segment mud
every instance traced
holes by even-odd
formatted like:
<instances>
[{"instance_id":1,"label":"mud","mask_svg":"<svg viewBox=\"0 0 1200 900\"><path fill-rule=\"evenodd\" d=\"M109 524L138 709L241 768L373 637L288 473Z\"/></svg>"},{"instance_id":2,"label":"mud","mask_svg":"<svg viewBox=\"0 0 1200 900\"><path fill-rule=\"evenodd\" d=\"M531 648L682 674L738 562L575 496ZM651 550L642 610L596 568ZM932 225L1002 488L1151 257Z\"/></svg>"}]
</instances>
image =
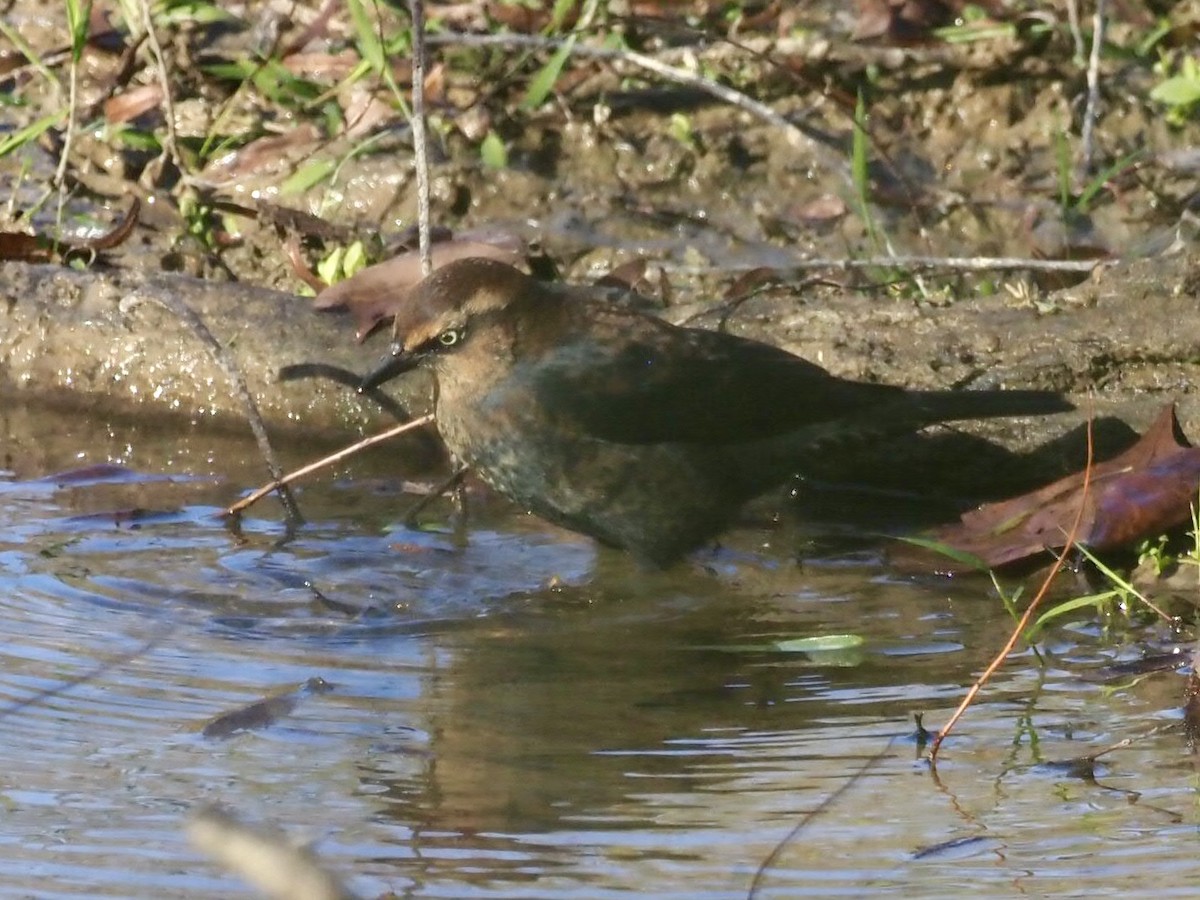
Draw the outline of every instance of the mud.
<instances>
[{"instance_id":1,"label":"mud","mask_svg":"<svg viewBox=\"0 0 1200 900\"><path fill-rule=\"evenodd\" d=\"M62 404L235 424L245 417L228 375L179 309L181 304L194 311L232 355L266 420L275 426L335 434L371 430L393 420L393 415L346 387L318 379L281 383L277 375L285 365L318 361L362 373L386 352L385 336L356 346L348 318L313 312L309 299L239 283L216 283L186 276L97 269L89 271L9 262L0 267L0 375L5 393ZM1179 400L1184 423L1200 423L1200 408L1192 394L1200 368L1200 265L1191 246L1172 255L1101 268L1084 284L1049 296L1036 308L1005 293L938 306L878 299L825 289L809 294L779 293L743 303L725 328L781 345L844 376L923 387L1037 387L1092 397L1100 411L1113 409L1139 427L1149 421L1162 401ZM664 311L670 319L719 328L722 306L695 300ZM418 376L398 381L399 402L415 414L428 408L428 382ZM1062 420L1046 423L1045 432L1060 429Z\"/></svg>"},{"instance_id":2,"label":"mud","mask_svg":"<svg viewBox=\"0 0 1200 900\"><path fill-rule=\"evenodd\" d=\"M778 343L843 375L915 386L1044 387L1088 397L1140 426L1168 399L1182 399L1184 424L1200 423L1192 396L1200 328L1195 302L1197 247L1186 218L1195 183L1185 160L1198 135L1195 123L1171 124L1146 95L1157 78L1148 65L1110 66L1096 126L1097 168L1138 150L1140 164L1117 170L1091 202L1066 208L1059 194L1064 173L1075 197L1096 177L1077 168L1076 130L1084 85L1067 33L908 49L861 46L846 40L837 9L816 6L789 36L745 36L751 55L719 42L702 51L703 62L801 128L807 138L699 92L648 79L617 63L581 62L555 104L521 114L477 78L453 69L433 107L433 207L439 225L505 227L542 246L574 280L586 280L636 255L664 268L671 286L667 317L733 330ZM0 390L27 398L233 424L243 416L225 373L179 313L184 304L229 348L267 420L275 426L348 434L373 429L392 417L343 387L314 381L280 385L277 370L298 362L324 362L363 372L383 354L386 341L356 347L349 321L313 313L289 267L278 230L252 219L240 219L231 245L217 251L181 234L179 217L155 212L127 245L85 269L0 263ZM415 191L410 133L398 126L363 155L344 156L353 140L299 137L260 164L236 153L191 176L211 200L280 199L279 181L310 157L338 158L338 175L285 202L385 239L413 222ZM886 256L878 232L901 253L1016 255L1106 253L1128 261L1107 264L1081 285L1059 292L1034 272L926 276L923 288L896 287L895 273L826 270L730 308L724 301L738 272L758 266L785 267L812 257ZM89 131L75 148L71 213L104 222L131 192L171 207L175 199L148 184L145 160ZM869 111L872 238L849 178L853 103L844 86L869 69L874 79ZM26 174L48 175L60 148L45 143L0 160L0 179L13 181L16 201L32 193ZM239 53L251 35L238 29L180 34L175 52ZM14 124L25 124L62 100L30 74L18 80L24 105L13 109ZM63 34L17 3L12 20L36 51L52 48ZM483 167L472 117L481 118L506 143L508 166L498 171ZM1110 24L1110 41L1131 43L1150 21L1127 10ZM1058 420L1004 433L1017 444L1035 442L1064 427ZM402 403L417 413L427 401L427 385L411 378L399 386ZM182 128L200 100L186 82L177 100ZM115 61L95 54L85 75L99 83ZM1186 22L1195 4L1178 4L1171 15ZM669 48L663 58L678 64L687 54ZM1062 140L1068 140L1070 174L1063 171Z\"/></svg>"}]
</instances>

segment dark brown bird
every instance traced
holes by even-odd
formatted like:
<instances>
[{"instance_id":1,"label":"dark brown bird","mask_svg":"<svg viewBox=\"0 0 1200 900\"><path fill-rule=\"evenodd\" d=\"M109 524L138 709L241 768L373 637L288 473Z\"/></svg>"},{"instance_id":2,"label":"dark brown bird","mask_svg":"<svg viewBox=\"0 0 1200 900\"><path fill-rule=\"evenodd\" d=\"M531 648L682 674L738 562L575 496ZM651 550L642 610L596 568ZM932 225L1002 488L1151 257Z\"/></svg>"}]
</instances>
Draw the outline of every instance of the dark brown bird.
<instances>
[{"instance_id":1,"label":"dark brown bird","mask_svg":"<svg viewBox=\"0 0 1200 900\"><path fill-rule=\"evenodd\" d=\"M1057 412L1073 408L1057 394L1037 391L919 391L843 379L777 347L724 333L676 326L622 304L580 298L566 289L540 283L502 262L472 258L449 263L419 284L396 315L394 355L366 380L374 386L421 362L432 371L437 381L436 423L449 450L493 487L532 513L664 566L719 533L744 503L795 474L806 452L865 436L904 433L947 420Z\"/></svg>"}]
</instances>

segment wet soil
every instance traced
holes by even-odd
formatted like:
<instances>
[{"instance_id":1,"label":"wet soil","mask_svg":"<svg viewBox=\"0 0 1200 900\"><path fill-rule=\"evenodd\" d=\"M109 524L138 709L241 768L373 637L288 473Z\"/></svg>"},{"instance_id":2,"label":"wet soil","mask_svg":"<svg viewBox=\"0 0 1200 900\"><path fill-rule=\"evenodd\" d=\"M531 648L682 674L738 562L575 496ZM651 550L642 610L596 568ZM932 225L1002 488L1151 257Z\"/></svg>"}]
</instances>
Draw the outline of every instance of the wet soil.
<instances>
[{"instance_id":1,"label":"wet soil","mask_svg":"<svg viewBox=\"0 0 1200 900\"><path fill-rule=\"evenodd\" d=\"M565 106L516 119L495 107L483 107L508 145L508 168L485 170L462 122L481 101L478 87L458 75L434 115L459 126L435 137L434 212L439 225L505 227L537 242L578 280L638 255L662 265L672 286L668 318L730 329L777 343L846 376L918 386L1034 386L1096 396L1100 414L1112 409L1140 426L1167 400L1182 400L1184 422L1196 421L1190 396L1200 335L1194 234L1184 215L1194 185L1180 158L1196 139L1195 126L1172 126L1138 91L1152 85L1153 73L1131 64L1106 66L1096 145L1106 159L1135 148L1153 161L1111 183L1085 215L1054 203L1056 139L1075 118L1082 73L1068 59L1065 32L1033 44L1016 38L926 49L878 49L837 41L834 19L820 38L777 38L771 52L843 78L870 66L880 83L872 97L870 134L876 163L872 218L896 246L912 253L1026 256L1086 249L1115 255L1079 287L1053 291L1037 272L1004 271L984 278L938 275L923 288L888 289L893 273L823 270L732 306L723 302L738 271L873 251L847 177L851 126L839 92L803 96L786 89L786 70L761 63L740 76L779 113L803 124L808 139L688 89L623 89L610 66L581 64L591 76L564 96ZM280 427L348 433L374 428L390 416L343 388L313 381L280 385L275 375L284 365L319 360L362 372L383 353L383 340L358 348L347 322L312 312L295 291L277 230L252 219L239 220L239 241L219 254L179 236L179 217L149 215L133 240L81 270L6 262L0 284L0 383L7 394L231 424L243 415L223 372L179 312L190 307L232 354L269 422ZM391 233L410 223L414 203L411 148L393 138L376 152L345 160L337 181L289 201L356 229ZM276 197L284 157L269 165L225 166L216 198ZM79 186L102 173L113 191L112 162L122 156L89 131L75 150ZM32 147L12 160L42 173L56 162L45 147ZM20 83L29 117L53 100L28 79ZM419 411L427 386L415 381L400 386L402 404ZM79 193L71 208L103 219L102 203ZM54 41L17 13L35 47ZM1117 37L1141 27L1137 18L1112 24ZM728 46L712 54L713 66L731 65ZM96 54L90 76L99 82L107 58ZM1064 427L1058 419L1031 437L1041 440ZM128 180L124 189L153 198L155 191ZM817 219L818 200L842 210ZM337 158L336 140L313 151Z\"/></svg>"}]
</instances>

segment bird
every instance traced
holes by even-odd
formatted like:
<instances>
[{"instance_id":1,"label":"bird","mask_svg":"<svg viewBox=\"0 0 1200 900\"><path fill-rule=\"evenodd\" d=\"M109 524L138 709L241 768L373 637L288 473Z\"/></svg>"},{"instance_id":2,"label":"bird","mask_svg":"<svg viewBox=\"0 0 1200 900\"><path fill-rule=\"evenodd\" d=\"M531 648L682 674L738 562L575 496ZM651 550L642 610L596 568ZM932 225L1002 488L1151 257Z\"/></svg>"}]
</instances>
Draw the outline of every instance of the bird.
<instances>
[{"instance_id":1,"label":"bird","mask_svg":"<svg viewBox=\"0 0 1200 900\"><path fill-rule=\"evenodd\" d=\"M434 270L395 308L392 351L362 384L373 388L419 365L434 374L434 423L451 454L497 491L536 516L629 552L651 567L667 567L720 534L748 501L791 478L807 457L877 436L909 433L942 421L1060 412L1074 407L1058 393L1035 390L919 390L842 378L775 345L719 331L676 325L631 304L582 296L566 286L540 282L502 261L465 257Z\"/></svg>"}]
</instances>

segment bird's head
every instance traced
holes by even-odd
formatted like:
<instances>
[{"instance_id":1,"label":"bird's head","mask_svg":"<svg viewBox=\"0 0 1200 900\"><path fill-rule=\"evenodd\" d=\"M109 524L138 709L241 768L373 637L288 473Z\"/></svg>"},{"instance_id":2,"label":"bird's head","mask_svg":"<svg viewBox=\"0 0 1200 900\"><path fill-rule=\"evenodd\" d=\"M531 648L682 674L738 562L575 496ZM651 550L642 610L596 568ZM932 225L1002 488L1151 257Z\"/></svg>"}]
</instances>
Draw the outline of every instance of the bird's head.
<instances>
[{"instance_id":1,"label":"bird's head","mask_svg":"<svg viewBox=\"0 0 1200 900\"><path fill-rule=\"evenodd\" d=\"M514 267L492 259L474 257L452 261L435 271L415 286L394 316L394 340L389 356L361 382L363 390L375 387L414 367L427 358L437 354L452 352L461 347L481 319L509 307L519 297L537 289L538 283Z\"/></svg>"}]
</instances>

